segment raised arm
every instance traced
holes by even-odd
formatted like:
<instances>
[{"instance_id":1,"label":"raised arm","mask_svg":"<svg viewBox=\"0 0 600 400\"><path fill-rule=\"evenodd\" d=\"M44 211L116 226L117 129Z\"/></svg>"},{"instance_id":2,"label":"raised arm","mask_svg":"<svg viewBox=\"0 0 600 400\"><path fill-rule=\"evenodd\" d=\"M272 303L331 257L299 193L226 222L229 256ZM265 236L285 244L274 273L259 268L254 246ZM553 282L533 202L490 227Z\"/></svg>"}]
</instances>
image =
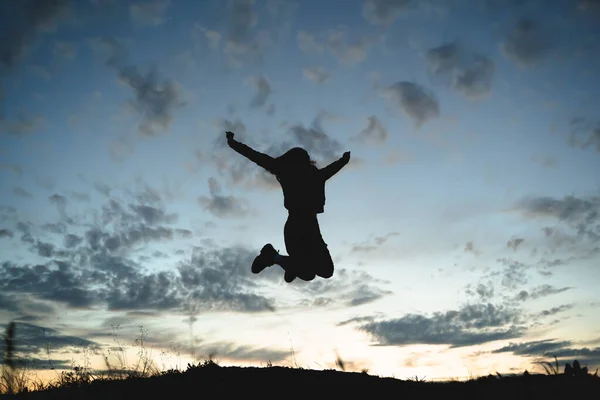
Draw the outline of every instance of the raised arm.
<instances>
[{"instance_id":1,"label":"raised arm","mask_svg":"<svg viewBox=\"0 0 600 400\"><path fill-rule=\"evenodd\" d=\"M273 157L263 153L261 153L242 143L234 139L234 134L228 131L226 134L227 142L230 147L237 152L250 160L273 174L277 174L276 161Z\"/></svg>"},{"instance_id":2,"label":"raised arm","mask_svg":"<svg viewBox=\"0 0 600 400\"><path fill-rule=\"evenodd\" d=\"M320 170L323 175L325 181L330 178L338 172L349 162L350 158L350 152L345 152L341 158L333 162Z\"/></svg>"}]
</instances>

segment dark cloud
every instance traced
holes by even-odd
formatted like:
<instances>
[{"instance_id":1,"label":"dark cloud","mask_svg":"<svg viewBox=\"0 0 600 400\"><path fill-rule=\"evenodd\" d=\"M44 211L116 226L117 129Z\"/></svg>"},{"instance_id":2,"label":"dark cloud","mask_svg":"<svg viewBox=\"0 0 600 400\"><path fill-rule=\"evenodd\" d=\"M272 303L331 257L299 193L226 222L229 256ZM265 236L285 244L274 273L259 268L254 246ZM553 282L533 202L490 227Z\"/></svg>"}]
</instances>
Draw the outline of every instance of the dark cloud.
<instances>
[{"instance_id":1,"label":"dark cloud","mask_svg":"<svg viewBox=\"0 0 600 400\"><path fill-rule=\"evenodd\" d=\"M220 218L241 217L248 215L251 211L244 200L230 196L221 195L221 188L216 179L211 177L208 181L210 196L200 196L198 199L199 204L212 214Z\"/></svg>"},{"instance_id":2,"label":"dark cloud","mask_svg":"<svg viewBox=\"0 0 600 400\"><path fill-rule=\"evenodd\" d=\"M161 25L165 22L165 14L170 4L170 0L148 0L146 1L138 1L130 5L129 8L131 19L133 24L138 27L146 27L150 26L155 27Z\"/></svg>"},{"instance_id":3,"label":"dark cloud","mask_svg":"<svg viewBox=\"0 0 600 400\"><path fill-rule=\"evenodd\" d=\"M165 223L170 224L176 222L178 217L177 214L171 214L167 215L164 210L154 207L147 205L138 205L134 204L130 206L138 216L140 216L147 224L151 225L155 225L161 223Z\"/></svg>"},{"instance_id":4,"label":"dark cloud","mask_svg":"<svg viewBox=\"0 0 600 400\"><path fill-rule=\"evenodd\" d=\"M333 56L341 65L350 66L354 66L364 61L372 48L379 38L376 36L366 36L362 34L353 34L351 30L346 26L341 25L316 34L300 30L296 37L299 48L304 52L318 55L327 54Z\"/></svg>"},{"instance_id":5,"label":"dark cloud","mask_svg":"<svg viewBox=\"0 0 600 400\"><path fill-rule=\"evenodd\" d=\"M582 118L572 118L570 121L568 142L571 147L586 149L590 147L600 153L600 122Z\"/></svg>"},{"instance_id":6,"label":"dark cloud","mask_svg":"<svg viewBox=\"0 0 600 400\"><path fill-rule=\"evenodd\" d=\"M72 60L76 58L79 48L78 44L76 43L61 41L56 41L53 46L53 54L56 59L63 60Z\"/></svg>"},{"instance_id":7,"label":"dark cloud","mask_svg":"<svg viewBox=\"0 0 600 400\"><path fill-rule=\"evenodd\" d=\"M34 295L42 299L59 302L75 308L87 308L97 300L97 293L85 290L84 273L71 265L57 260L53 268L52 264L20 265L6 261L0 265L0 275L1 279L0 286L5 293L21 293Z\"/></svg>"},{"instance_id":8,"label":"dark cloud","mask_svg":"<svg viewBox=\"0 0 600 400\"><path fill-rule=\"evenodd\" d=\"M10 238L14 237L14 235L12 231L8 229L4 228L1 228L3 229L0 229L0 238L2 238L6 237Z\"/></svg>"},{"instance_id":9,"label":"dark cloud","mask_svg":"<svg viewBox=\"0 0 600 400\"><path fill-rule=\"evenodd\" d=\"M260 312L276 310L274 300L253 292L258 277L249 270L256 253L240 248L231 248L221 250L194 252L190 260L180 264L178 270L181 277L182 287L189 292L190 307L197 311L219 311ZM281 279L281 274L271 268L261 273L261 280L268 280L277 281Z\"/></svg>"},{"instance_id":10,"label":"dark cloud","mask_svg":"<svg viewBox=\"0 0 600 400\"><path fill-rule=\"evenodd\" d=\"M575 307L571 304L567 304L565 305L558 306L550 309L544 310L539 313L539 316L542 317L552 316L569 310Z\"/></svg>"},{"instance_id":11,"label":"dark cloud","mask_svg":"<svg viewBox=\"0 0 600 400\"><path fill-rule=\"evenodd\" d=\"M193 236L193 232L187 229L185 229L177 228L176 230L175 228L175 233L180 237L185 238L189 238Z\"/></svg>"},{"instance_id":12,"label":"dark cloud","mask_svg":"<svg viewBox=\"0 0 600 400\"><path fill-rule=\"evenodd\" d=\"M572 289L572 287L567 287L557 288L549 284L545 284L534 288L529 291L523 290L517 294L516 298L521 301L530 300L534 300L539 298L561 293L566 291Z\"/></svg>"},{"instance_id":13,"label":"dark cloud","mask_svg":"<svg viewBox=\"0 0 600 400\"><path fill-rule=\"evenodd\" d=\"M72 360L53 359L49 357L51 353L63 353L76 351L77 352L84 348L96 351L100 349L99 344L84 338L73 336L65 335L54 329L21 321L16 321L14 347L15 356L12 364L19 368L24 368L32 370L69 369L72 365ZM5 341L0 341L0 365L5 364ZM7 325L0 325L0 329L5 330Z\"/></svg>"},{"instance_id":14,"label":"dark cloud","mask_svg":"<svg viewBox=\"0 0 600 400\"><path fill-rule=\"evenodd\" d=\"M523 17L518 20L513 28L509 33L501 46L503 53L510 59L520 65L528 67L536 65L544 59L548 54L552 47L552 41L548 31L538 22L528 17Z\"/></svg>"},{"instance_id":15,"label":"dark cloud","mask_svg":"<svg viewBox=\"0 0 600 400\"><path fill-rule=\"evenodd\" d=\"M130 87L135 95L135 99L127 103L143 118L138 127L141 134L148 136L154 136L161 132L167 131L173 119L174 112L185 104L182 91L178 85L172 80L160 80L158 69L154 66L150 67L147 72L143 73L137 65L126 65L127 51L123 43L114 38L103 38L92 41L92 46L98 53L104 53L107 58L106 65L116 70L119 79Z\"/></svg>"},{"instance_id":16,"label":"dark cloud","mask_svg":"<svg viewBox=\"0 0 600 400\"><path fill-rule=\"evenodd\" d=\"M394 84L388 88L383 90L383 93L387 95L392 101L414 121L417 127L419 127L429 120L438 117L440 113L440 109L439 104L433 93L416 83L406 81L402 81Z\"/></svg>"},{"instance_id":17,"label":"dark cloud","mask_svg":"<svg viewBox=\"0 0 600 400\"><path fill-rule=\"evenodd\" d=\"M380 280L363 271L354 271L346 269L336 269L334 274L335 280L316 280L309 283L297 281L291 287L309 296L301 303L313 306L337 306L352 307L370 303L392 294L392 292L380 286L389 282Z\"/></svg>"},{"instance_id":18,"label":"dark cloud","mask_svg":"<svg viewBox=\"0 0 600 400\"><path fill-rule=\"evenodd\" d=\"M324 111L320 111L309 128L301 124L294 125L289 130L292 137L292 145L287 146L278 152L282 154L293 146L299 146L303 148L310 154L313 159L323 162L329 162L340 158L344 150L339 142L326 134L322 124L324 119L328 118L329 114Z\"/></svg>"},{"instance_id":19,"label":"dark cloud","mask_svg":"<svg viewBox=\"0 0 600 400\"><path fill-rule=\"evenodd\" d=\"M26 190L19 187L15 187L14 189L13 187L13 194L15 194L17 196L27 198L32 198L33 196L30 192L26 191Z\"/></svg>"},{"instance_id":20,"label":"dark cloud","mask_svg":"<svg viewBox=\"0 0 600 400\"><path fill-rule=\"evenodd\" d=\"M320 39L315 34L308 32L300 30L297 34L296 39L299 47L303 52L317 54L323 54L325 48Z\"/></svg>"},{"instance_id":21,"label":"dark cloud","mask_svg":"<svg viewBox=\"0 0 600 400\"><path fill-rule=\"evenodd\" d=\"M236 64L248 58L254 61L260 61L272 49L280 43L290 29L291 18L296 8L294 3L289 1L269 2L257 2L253 0L228 0L226 10L227 29L224 42L224 51Z\"/></svg>"},{"instance_id":22,"label":"dark cloud","mask_svg":"<svg viewBox=\"0 0 600 400\"><path fill-rule=\"evenodd\" d=\"M260 107L264 106L268 99L272 91L270 81L264 76L259 76L250 79L250 83L253 85L256 90L256 93L253 98L250 104L250 107Z\"/></svg>"},{"instance_id":23,"label":"dark cloud","mask_svg":"<svg viewBox=\"0 0 600 400\"><path fill-rule=\"evenodd\" d=\"M430 316L415 314L409 314L397 319L370 322L358 326L358 329L371 335L379 345L395 345L399 346L413 344L443 344L458 347L476 345L494 341L518 337L523 334L524 328L520 325L522 319L518 310L490 304L465 305L461 309L444 312L437 312Z\"/></svg>"},{"instance_id":24,"label":"dark cloud","mask_svg":"<svg viewBox=\"0 0 600 400\"><path fill-rule=\"evenodd\" d=\"M72 198L78 201L85 202L89 202L90 200L90 195L86 193L74 192L72 192L71 195Z\"/></svg>"},{"instance_id":25,"label":"dark cloud","mask_svg":"<svg viewBox=\"0 0 600 400\"><path fill-rule=\"evenodd\" d=\"M303 76L307 79L317 84L324 84L329 78L329 74L324 71L320 68L316 67L310 67L302 69Z\"/></svg>"},{"instance_id":26,"label":"dark cloud","mask_svg":"<svg viewBox=\"0 0 600 400\"><path fill-rule=\"evenodd\" d=\"M511 343L507 346L502 347L491 352L494 353L511 353L517 355L538 357L542 358L551 357L557 357L558 360L571 362L576 359L581 363L590 367L600 365L600 347L592 348L582 347L584 348L575 348L573 341L556 341L556 339L547 339L538 341L515 343Z\"/></svg>"},{"instance_id":27,"label":"dark cloud","mask_svg":"<svg viewBox=\"0 0 600 400\"><path fill-rule=\"evenodd\" d=\"M19 357L11 362L17 369L26 370L47 370L51 369L58 370L69 370L73 367L73 363L71 359L65 360L57 359L53 359L46 357L42 356L38 358L36 357ZM3 354L0 354L0 365L4 365L4 358Z\"/></svg>"},{"instance_id":28,"label":"dark cloud","mask_svg":"<svg viewBox=\"0 0 600 400\"><path fill-rule=\"evenodd\" d=\"M400 235L396 232L392 232L382 236L377 236L369 239L369 240L356 244L352 246L352 252L371 252L376 250L385 243L392 237Z\"/></svg>"},{"instance_id":29,"label":"dark cloud","mask_svg":"<svg viewBox=\"0 0 600 400\"><path fill-rule=\"evenodd\" d=\"M3 207L0 211L8 217L13 216L14 231L6 230L6 236L22 236L19 245L32 254L44 257L44 261L36 264L15 260L0 262L0 291L3 308L15 314L27 314L35 317L43 304L83 309L101 309L131 311L168 311L172 313L222 311L251 312L273 311L276 302L258 292L257 278L261 279L261 285L283 281L282 272L276 268L263 272L260 277L251 273L250 268L256 253L242 248L211 250L196 247L190 258L183 258L178 267L167 270L150 270L135 260L169 259L162 250L147 244L181 237L186 238L192 237L192 231L183 227L165 227L165 223L175 223L174 215L163 208L161 196L153 189L147 187L140 191L130 188L119 197L115 196L107 201L97 210L77 219L74 225L51 222L43 229L25 221L19 221L17 212L9 207ZM356 289L356 301L367 301L378 294L364 289ZM68 204L63 197L57 196L53 201ZM22 298L28 299L27 308Z\"/></svg>"},{"instance_id":30,"label":"dark cloud","mask_svg":"<svg viewBox=\"0 0 600 400\"><path fill-rule=\"evenodd\" d=\"M504 290L516 290L528 283L529 279L528 270L529 270L529 266L518 261L503 258L496 261L503 265L502 269L490 273L487 277L497 279L503 287Z\"/></svg>"},{"instance_id":31,"label":"dark cloud","mask_svg":"<svg viewBox=\"0 0 600 400\"><path fill-rule=\"evenodd\" d=\"M546 355L561 348L572 345L572 341L555 341L555 339L544 340L518 343L511 343L508 345L492 351L492 353L500 353L509 352L518 355L526 356L539 355Z\"/></svg>"},{"instance_id":32,"label":"dark cloud","mask_svg":"<svg viewBox=\"0 0 600 400\"><path fill-rule=\"evenodd\" d=\"M465 292L467 295L477 297L480 301L484 302L489 300L494 297L494 285L490 282L485 283L478 283L473 289L473 285L467 285Z\"/></svg>"},{"instance_id":33,"label":"dark cloud","mask_svg":"<svg viewBox=\"0 0 600 400\"><path fill-rule=\"evenodd\" d=\"M64 246L68 249L70 249L78 246L83 240L82 238L76 235L72 234L66 234L64 238Z\"/></svg>"},{"instance_id":34,"label":"dark cloud","mask_svg":"<svg viewBox=\"0 0 600 400\"><path fill-rule=\"evenodd\" d=\"M106 294L108 309L113 311L139 309L162 310L176 309L181 306L182 301L181 296L178 290L178 283L175 273L160 272L146 275L133 274L131 278L126 280L122 283L116 284L112 281Z\"/></svg>"},{"instance_id":35,"label":"dark cloud","mask_svg":"<svg viewBox=\"0 0 600 400\"><path fill-rule=\"evenodd\" d=\"M368 117L368 123L367 127L360 132L354 139L362 143L374 145L380 145L385 143L389 135L387 131L381 122L375 115Z\"/></svg>"},{"instance_id":36,"label":"dark cloud","mask_svg":"<svg viewBox=\"0 0 600 400\"><path fill-rule=\"evenodd\" d=\"M508 248L512 248L515 252L519 246L524 242L524 239L522 238L514 238L516 239L512 239L507 242L507 246Z\"/></svg>"},{"instance_id":37,"label":"dark cloud","mask_svg":"<svg viewBox=\"0 0 600 400\"><path fill-rule=\"evenodd\" d=\"M21 177L23 173L23 171L21 167L15 164L0 164L0 170L4 170L9 171L13 173L17 176ZM2 94L1 90L2 88L1 86L2 84L0 79L0 103L1 105Z\"/></svg>"},{"instance_id":38,"label":"dark cloud","mask_svg":"<svg viewBox=\"0 0 600 400\"><path fill-rule=\"evenodd\" d=\"M474 241L469 241L465 244L464 251L467 252L472 253L476 255L479 255L480 253L481 252L477 249L476 248L473 242Z\"/></svg>"},{"instance_id":39,"label":"dark cloud","mask_svg":"<svg viewBox=\"0 0 600 400\"><path fill-rule=\"evenodd\" d=\"M7 12L11 14L11 18L5 18L4 23L0 29L0 36L4 38L0 44L0 63L7 67L13 67L18 60L23 56L31 42L44 28L51 24L63 9L68 6L69 0L28 0L11 3L10 6L3 7Z\"/></svg>"},{"instance_id":40,"label":"dark cloud","mask_svg":"<svg viewBox=\"0 0 600 400\"><path fill-rule=\"evenodd\" d=\"M108 185L100 181L95 181L93 185L96 190L100 193L107 197L110 195L111 189Z\"/></svg>"},{"instance_id":41,"label":"dark cloud","mask_svg":"<svg viewBox=\"0 0 600 400\"><path fill-rule=\"evenodd\" d=\"M494 72L494 65L491 59L487 56L468 49L456 42L450 42L431 49L426 54L426 58L429 70L432 76L445 83L457 91L469 97L479 97L487 95L491 90Z\"/></svg>"},{"instance_id":42,"label":"dark cloud","mask_svg":"<svg viewBox=\"0 0 600 400\"><path fill-rule=\"evenodd\" d=\"M40 116L31 114L31 113L25 110L21 110L17 112L14 118L10 120L2 118L2 110L0 107L0 133L5 132L8 134L16 136L21 136L31 134L40 129L45 122L44 118Z\"/></svg>"},{"instance_id":43,"label":"dark cloud","mask_svg":"<svg viewBox=\"0 0 600 400\"><path fill-rule=\"evenodd\" d=\"M390 25L396 21L398 17L407 11L413 3L413 0L366 0L364 2L362 14L364 18L372 24L381 25Z\"/></svg>"},{"instance_id":44,"label":"dark cloud","mask_svg":"<svg viewBox=\"0 0 600 400\"><path fill-rule=\"evenodd\" d=\"M565 223L569 226L577 231L578 236L587 238L595 242L600 240L600 197L579 198L574 196L566 196L562 199L558 199L550 197L528 197L523 199L516 204L515 209L521 212L526 216L532 218L551 218Z\"/></svg>"},{"instance_id":45,"label":"dark cloud","mask_svg":"<svg viewBox=\"0 0 600 400\"><path fill-rule=\"evenodd\" d=\"M275 362L279 362L284 360L291 355L289 350L283 349L280 350L268 348L244 345L228 342L217 342L215 343L201 343L193 349L194 353L206 358L211 358L220 360L225 359L234 361Z\"/></svg>"},{"instance_id":46,"label":"dark cloud","mask_svg":"<svg viewBox=\"0 0 600 400\"><path fill-rule=\"evenodd\" d=\"M360 324L373 322L376 318L373 316L364 316L362 317L356 317L352 318L336 323L336 326L343 326L351 324Z\"/></svg>"},{"instance_id":47,"label":"dark cloud","mask_svg":"<svg viewBox=\"0 0 600 400\"><path fill-rule=\"evenodd\" d=\"M0 205L0 222L16 221L18 214L17 210L13 207L12 206Z\"/></svg>"}]
</instances>

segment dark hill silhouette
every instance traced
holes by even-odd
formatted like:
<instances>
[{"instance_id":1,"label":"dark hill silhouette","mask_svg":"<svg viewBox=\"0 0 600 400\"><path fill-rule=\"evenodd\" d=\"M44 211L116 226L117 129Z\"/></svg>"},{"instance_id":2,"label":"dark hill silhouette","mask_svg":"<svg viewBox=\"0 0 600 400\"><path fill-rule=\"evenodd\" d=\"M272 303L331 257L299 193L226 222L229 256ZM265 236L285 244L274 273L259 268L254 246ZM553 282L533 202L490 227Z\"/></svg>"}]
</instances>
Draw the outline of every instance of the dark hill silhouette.
<instances>
[{"instance_id":1,"label":"dark hill silhouette","mask_svg":"<svg viewBox=\"0 0 600 400\"><path fill-rule=\"evenodd\" d=\"M213 362L209 361L195 366L189 365L185 372L171 371L147 378L133 378L118 380L103 380L80 384L76 382L71 385L42 391L7 395L6 399L107 399L111 400L126 399L227 398L254 397L266 398L300 398L356 398L389 397L411 399L500 399L505 400L528 399L597 399L600 392L600 378L589 374L580 376L562 374L554 375L538 375L528 374L507 377L495 376L484 377L465 382L441 382L405 381L392 378L384 378L361 373L326 370L321 371L284 367L222 367Z\"/></svg>"}]
</instances>

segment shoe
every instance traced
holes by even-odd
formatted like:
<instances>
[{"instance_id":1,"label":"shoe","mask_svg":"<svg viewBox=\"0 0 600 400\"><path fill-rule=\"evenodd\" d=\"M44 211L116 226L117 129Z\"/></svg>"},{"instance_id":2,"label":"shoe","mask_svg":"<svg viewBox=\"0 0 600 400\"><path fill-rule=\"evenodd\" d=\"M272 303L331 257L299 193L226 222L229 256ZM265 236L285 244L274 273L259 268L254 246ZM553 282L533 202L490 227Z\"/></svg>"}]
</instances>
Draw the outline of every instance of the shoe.
<instances>
[{"instance_id":1,"label":"shoe","mask_svg":"<svg viewBox=\"0 0 600 400\"><path fill-rule=\"evenodd\" d=\"M285 271L284 276L284 280L288 283L290 283L295 280L296 276L294 273L288 270L289 271Z\"/></svg>"},{"instance_id":2,"label":"shoe","mask_svg":"<svg viewBox=\"0 0 600 400\"><path fill-rule=\"evenodd\" d=\"M265 245L262 249L260 253L253 262L251 269L253 273L257 274L266 268L274 265L275 257L278 253L270 243Z\"/></svg>"}]
</instances>

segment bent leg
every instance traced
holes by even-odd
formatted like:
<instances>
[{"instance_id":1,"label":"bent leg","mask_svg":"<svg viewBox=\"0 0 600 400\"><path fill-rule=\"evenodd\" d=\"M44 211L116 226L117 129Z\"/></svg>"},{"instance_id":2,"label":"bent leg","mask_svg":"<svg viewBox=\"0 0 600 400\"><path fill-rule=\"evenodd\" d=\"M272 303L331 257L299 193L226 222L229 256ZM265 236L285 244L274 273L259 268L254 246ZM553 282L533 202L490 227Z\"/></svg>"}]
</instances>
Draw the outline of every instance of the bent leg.
<instances>
[{"instance_id":1,"label":"bent leg","mask_svg":"<svg viewBox=\"0 0 600 400\"><path fill-rule=\"evenodd\" d=\"M299 260L290 256L280 256L276 263L282 267L286 273L285 275L285 279L288 283L292 281L297 277L305 281L310 281L314 279L316 275L311 269L303 268L303 263Z\"/></svg>"},{"instance_id":2,"label":"bent leg","mask_svg":"<svg viewBox=\"0 0 600 400\"><path fill-rule=\"evenodd\" d=\"M317 276L327 279L333 276L334 270L334 264L331 256L326 244L325 244L323 249L320 252L315 259L316 266L315 271Z\"/></svg>"}]
</instances>

